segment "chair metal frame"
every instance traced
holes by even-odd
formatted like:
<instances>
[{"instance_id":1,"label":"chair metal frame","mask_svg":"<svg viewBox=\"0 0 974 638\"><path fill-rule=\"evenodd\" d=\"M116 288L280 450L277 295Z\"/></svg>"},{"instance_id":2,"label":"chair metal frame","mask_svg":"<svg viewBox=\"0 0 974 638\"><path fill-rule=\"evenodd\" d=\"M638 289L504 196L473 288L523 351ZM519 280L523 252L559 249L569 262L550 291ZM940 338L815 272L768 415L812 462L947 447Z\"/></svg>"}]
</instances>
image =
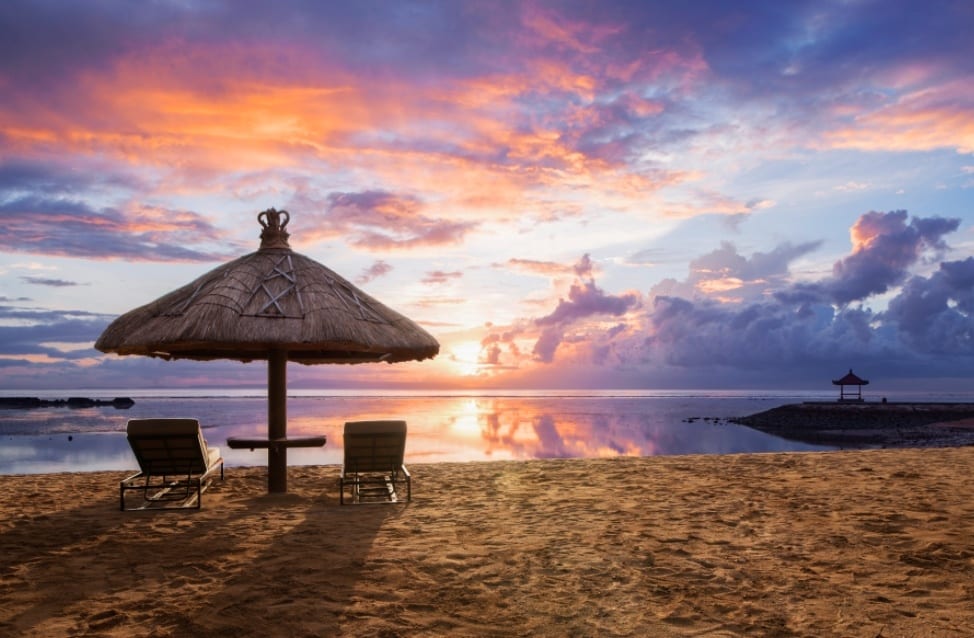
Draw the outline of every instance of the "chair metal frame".
<instances>
[{"instance_id":1,"label":"chair metal frame","mask_svg":"<svg viewBox=\"0 0 974 638\"><path fill-rule=\"evenodd\" d=\"M349 488L352 503L394 503L400 501L399 489L405 487L407 502L411 500L411 476L403 460L406 434L406 421L363 421L346 423L344 435L345 454L339 481L340 491L340 504L346 504L346 488ZM390 431L381 431L387 426Z\"/></svg>"},{"instance_id":2,"label":"chair metal frame","mask_svg":"<svg viewBox=\"0 0 974 638\"><path fill-rule=\"evenodd\" d=\"M208 449L200 431L198 423L190 419L134 419L129 422L128 438L141 470L119 482L119 504L121 512L131 509L173 509L200 508L202 496L219 469L220 479L224 479L224 459L218 456L210 462ZM132 421L156 421L162 423L179 421L196 423L196 432L179 433L165 432L156 434L131 432ZM139 507L127 507L126 494L133 491L142 493L142 499ZM150 448L154 453L150 456L146 453ZM142 445L147 442L151 444L151 448Z\"/></svg>"}]
</instances>

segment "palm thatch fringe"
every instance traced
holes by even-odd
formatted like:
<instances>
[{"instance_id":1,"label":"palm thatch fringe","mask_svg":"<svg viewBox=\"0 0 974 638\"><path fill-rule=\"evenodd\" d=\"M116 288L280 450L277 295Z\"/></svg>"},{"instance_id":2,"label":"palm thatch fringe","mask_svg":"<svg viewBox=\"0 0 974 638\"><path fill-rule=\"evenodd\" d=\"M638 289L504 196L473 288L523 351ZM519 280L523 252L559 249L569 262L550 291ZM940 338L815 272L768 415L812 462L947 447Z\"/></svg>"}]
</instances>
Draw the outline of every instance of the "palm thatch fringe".
<instances>
[{"instance_id":1,"label":"palm thatch fringe","mask_svg":"<svg viewBox=\"0 0 974 638\"><path fill-rule=\"evenodd\" d=\"M179 359L232 359L244 361L267 358L270 350L286 350L289 360L304 363L356 363L374 361L393 362L431 358L438 354L439 344L432 336L408 318L377 301L322 264L285 248L264 248L215 269L179 289L119 317L104 332L94 346L101 351Z\"/></svg>"}]
</instances>

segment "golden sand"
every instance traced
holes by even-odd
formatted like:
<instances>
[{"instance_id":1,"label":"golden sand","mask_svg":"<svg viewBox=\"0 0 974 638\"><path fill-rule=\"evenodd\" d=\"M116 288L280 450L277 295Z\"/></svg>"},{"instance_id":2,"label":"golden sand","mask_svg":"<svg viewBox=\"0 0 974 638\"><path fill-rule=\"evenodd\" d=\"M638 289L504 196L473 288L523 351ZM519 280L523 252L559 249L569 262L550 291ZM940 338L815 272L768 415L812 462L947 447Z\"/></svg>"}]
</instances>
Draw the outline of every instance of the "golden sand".
<instances>
[{"instance_id":1,"label":"golden sand","mask_svg":"<svg viewBox=\"0 0 974 638\"><path fill-rule=\"evenodd\" d=\"M338 506L337 467L291 467L288 495L266 496L264 468L228 468L226 479L205 494L201 511L117 512L117 472L0 477L0 636L743 636L964 637L974 635L974 447L940 449L443 464L413 466L413 499L409 505Z\"/></svg>"}]
</instances>

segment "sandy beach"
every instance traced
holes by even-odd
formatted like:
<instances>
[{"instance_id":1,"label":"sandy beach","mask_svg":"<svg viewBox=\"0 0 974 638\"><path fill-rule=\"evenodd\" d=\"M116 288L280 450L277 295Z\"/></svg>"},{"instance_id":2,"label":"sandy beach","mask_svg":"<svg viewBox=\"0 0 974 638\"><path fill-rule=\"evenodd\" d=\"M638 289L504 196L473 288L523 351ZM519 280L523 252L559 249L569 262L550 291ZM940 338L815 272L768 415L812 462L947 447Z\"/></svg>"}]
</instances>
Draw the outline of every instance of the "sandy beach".
<instances>
[{"instance_id":1,"label":"sandy beach","mask_svg":"<svg viewBox=\"0 0 974 638\"><path fill-rule=\"evenodd\" d=\"M746 636L961 637L974 630L974 447L956 448L414 465L414 500L404 505L338 506L337 467L291 467L289 494L267 496L264 468L228 468L226 479L205 494L201 511L117 512L117 472L0 477L0 636Z\"/></svg>"}]
</instances>

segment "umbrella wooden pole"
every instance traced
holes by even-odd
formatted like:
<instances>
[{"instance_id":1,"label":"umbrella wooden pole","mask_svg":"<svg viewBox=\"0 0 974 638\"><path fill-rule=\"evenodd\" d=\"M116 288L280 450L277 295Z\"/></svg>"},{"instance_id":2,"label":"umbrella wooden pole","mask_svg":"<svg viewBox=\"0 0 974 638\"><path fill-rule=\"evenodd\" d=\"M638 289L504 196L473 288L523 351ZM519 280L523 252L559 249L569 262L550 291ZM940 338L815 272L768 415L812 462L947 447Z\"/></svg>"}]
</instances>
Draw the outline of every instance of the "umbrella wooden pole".
<instances>
[{"instance_id":1,"label":"umbrella wooden pole","mask_svg":"<svg viewBox=\"0 0 974 638\"><path fill-rule=\"evenodd\" d=\"M283 350L275 350L270 352L268 359L268 437L270 441L285 439L287 435L286 374L287 352ZM275 445L271 444L268 448L268 492L287 493L287 445Z\"/></svg>"}]
</instances>

